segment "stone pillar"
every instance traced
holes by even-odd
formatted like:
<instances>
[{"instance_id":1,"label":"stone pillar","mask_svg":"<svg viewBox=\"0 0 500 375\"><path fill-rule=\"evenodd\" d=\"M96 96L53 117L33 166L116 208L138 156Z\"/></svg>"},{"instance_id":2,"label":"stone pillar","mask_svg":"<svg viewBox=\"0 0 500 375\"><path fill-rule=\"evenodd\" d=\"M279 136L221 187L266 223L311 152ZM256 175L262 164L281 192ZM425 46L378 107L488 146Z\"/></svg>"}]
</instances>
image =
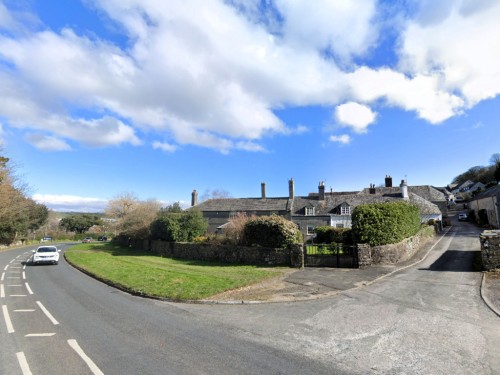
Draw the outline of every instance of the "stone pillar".
<instances>
[{"instance_id":1,"label":"stone pillar","mask_svg":"<svg viewBox=\"0 0 500 375\"><path fill-rule=\"evenodd\" d=\"M370 245L368 244L357 244L358 256L358 263L360 268L365 267L371 266L372 262L371 251Z\"/></svg>"}]
</instances>

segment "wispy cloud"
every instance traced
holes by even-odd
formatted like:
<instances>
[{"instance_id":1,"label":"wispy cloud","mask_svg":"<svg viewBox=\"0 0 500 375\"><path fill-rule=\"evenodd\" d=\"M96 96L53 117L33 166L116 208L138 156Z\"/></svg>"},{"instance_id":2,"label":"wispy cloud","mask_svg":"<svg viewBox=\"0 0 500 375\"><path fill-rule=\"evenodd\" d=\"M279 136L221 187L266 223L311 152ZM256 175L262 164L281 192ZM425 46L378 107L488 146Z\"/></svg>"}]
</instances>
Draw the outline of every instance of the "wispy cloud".
<instances>
[{"instance_id":1,"label":"wispy cloud","mask_svg":"<svg viewBox=\"0 0 500 375\"><path fill-rule=\"evenodd\" d=\"M36 194L31 197L37 202L44 204L50 209L61 212L103 212L108 203L107 200L99 198L85 197L66 195L48 195Z\"/></svg>"},{"instance_id":2,"label":"wispy cloud","mask_svg":"<svg viewBox=\"0 0 500 375\"><path fill-rule=\"evenodd\" d=\"M335 142L343 144L348 144L351 142L351 138L349 135L345 134L341 135L333 135L329 137L329 139L331 142Z\"/></svg>"}]
</instances>

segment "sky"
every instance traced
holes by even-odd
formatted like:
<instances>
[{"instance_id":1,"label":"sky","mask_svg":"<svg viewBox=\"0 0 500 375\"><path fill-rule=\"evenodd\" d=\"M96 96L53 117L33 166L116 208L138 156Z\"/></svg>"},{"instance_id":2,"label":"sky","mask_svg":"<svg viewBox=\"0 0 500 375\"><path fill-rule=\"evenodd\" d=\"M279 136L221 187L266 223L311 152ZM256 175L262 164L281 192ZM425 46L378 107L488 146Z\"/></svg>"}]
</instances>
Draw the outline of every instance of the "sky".
<instances>
[{"instance_id":1,"label":"sky","mask_svg":"<svg viewBox=\"0 0 500 375\"><path fill-rule=\"evenodd\" d=\"M397 183L404 179L411 185L444 186L473 166L487 166L492 155L500 152L500 0L483 0L263 0L0 0L0 137L2 153L12 159L19 177L29 186L32 198L56 211L98 212L119 195L132 194L141 200L156 199L167 205L176 202L189 206L194 188L201 197L220 190L234 197L260 197L261 182L266 182L267 197L288 196L288 180L294 178L296 196L316 192L321 180L329 191L358 191L372 184L382 185L387 174Z\"/></svg>"}]
</instances>

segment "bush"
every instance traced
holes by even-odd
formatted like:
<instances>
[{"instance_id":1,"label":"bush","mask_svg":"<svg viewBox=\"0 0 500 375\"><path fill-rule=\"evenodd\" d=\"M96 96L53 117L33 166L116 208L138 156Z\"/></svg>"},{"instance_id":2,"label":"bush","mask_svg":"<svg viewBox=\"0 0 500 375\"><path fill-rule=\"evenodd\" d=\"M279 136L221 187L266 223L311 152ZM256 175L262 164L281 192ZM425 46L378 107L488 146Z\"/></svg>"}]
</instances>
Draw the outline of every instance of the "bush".
<instances>
[{"instance_id":1,"label":"bush","mask_svg":"<svg viewBox=\"0 0 500 375\"><path fill-rule=\"evenodd\" d=\"M302 242L302 236L296 224L280 216L273 215L271 216L262 216L250 220L245 224L244 231L244 236L245 240L248 245L255 245L274 248L284 248L294 243L298 243Z\"/></svg>"},{"instance_id":2,"label":"bush","mask_svg":"<svg viewBox=\"0 0 500 375\"><path fill-rule=\"evenodd\" d=\"M352 215L352 231L355 242L360 243L367 243L374 246L397 243L416 234L420 228L420 213L419 209L416 205L405 202L386 202L360 205L355 208Z\"/></svg>"},{"instance_id":3,"label":"bush","mask_svg":"<svg viewBox=\"0 0 500 375\"><path fill-rule=\"evenodd\" d=\"M333 243L352 244L352 233L351 229L347 228L338 228L327 226L320 226L315 229L316 236L315 241L317 243L329 243L327 244Z\"/></svg>"},{"instance_id":4,"label":"bush","mask_svg":"<svg viewBox=\"0 0 500 375\"><path fill-rule=\"evenodd\" d=\"M169 212L163 211L159 213L157 218L150 225L151 237L154 240L160 240L172 242L188 242L205 233L208 225L206 221L203 217L200 211L194 210L190 210L186 212Z\"/></svg>"}]
</instances>

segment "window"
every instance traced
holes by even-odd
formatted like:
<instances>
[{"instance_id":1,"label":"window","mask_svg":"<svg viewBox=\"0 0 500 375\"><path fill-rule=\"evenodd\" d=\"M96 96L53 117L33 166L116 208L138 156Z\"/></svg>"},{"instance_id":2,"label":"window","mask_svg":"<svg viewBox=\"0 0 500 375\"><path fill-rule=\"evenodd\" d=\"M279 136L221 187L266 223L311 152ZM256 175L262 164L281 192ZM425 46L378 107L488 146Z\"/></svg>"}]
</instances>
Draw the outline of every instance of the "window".
<instances>
[{"instance_id":1,"label":"window","mask_svg":"<svg viewBox=\"0 0 500 375\"><path fill-rule=\"evenodd\" d=\"M305 207L305 215L308 216L314 216L314 207Z\"/></svg>"},{"instance_id":2,"label":"window","mask_svg":"<svg viewBox=\"0 0 500 375\"><path fill-rule=\"evenodd\" d=\"M341 206L341 215L350 215L351 213L350 206L344 205L346 206Z\"/></svg>"},{"instance_id":3,"label":"window","mask_svg":"<svg viewBox=\"0 0 500 375\"><path fill-rule=\"evenodd\" d=\"M315 232L315 226L313 225L307 225L307 234L309 235L313 235Z\"/></svg>"}]
</instances>

